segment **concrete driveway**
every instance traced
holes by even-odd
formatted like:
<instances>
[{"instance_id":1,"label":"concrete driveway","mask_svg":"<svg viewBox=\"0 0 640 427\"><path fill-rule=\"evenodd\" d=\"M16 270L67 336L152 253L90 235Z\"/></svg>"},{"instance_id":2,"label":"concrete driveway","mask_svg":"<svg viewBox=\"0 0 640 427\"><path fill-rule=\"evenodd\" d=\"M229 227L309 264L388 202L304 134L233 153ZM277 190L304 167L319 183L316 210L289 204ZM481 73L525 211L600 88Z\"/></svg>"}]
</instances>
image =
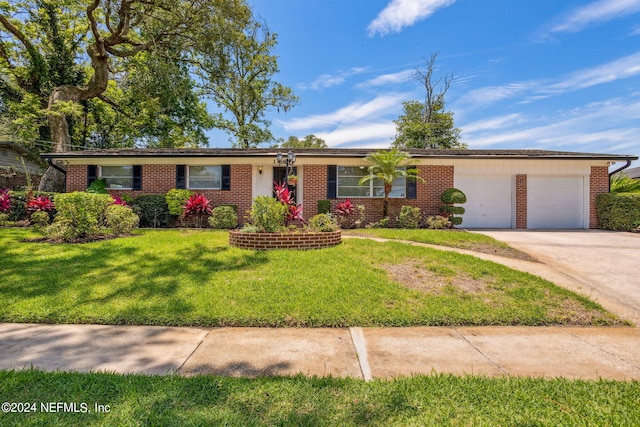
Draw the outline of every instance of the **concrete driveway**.
<instances>
[{"instance_id":1,"label":"concrete driveway","mask_svg":"<svg viewBox=\"0 0 640 427\"><path fill-rule=\"evenodd\" d=\"M640 317L640 234L594 230L562 231L499 230L483 231L474 231L504 242L515 248L525 252L573 279L579 284L577 291L600 303L611 311L638 324Z\"/></svg>"}]
</instances>

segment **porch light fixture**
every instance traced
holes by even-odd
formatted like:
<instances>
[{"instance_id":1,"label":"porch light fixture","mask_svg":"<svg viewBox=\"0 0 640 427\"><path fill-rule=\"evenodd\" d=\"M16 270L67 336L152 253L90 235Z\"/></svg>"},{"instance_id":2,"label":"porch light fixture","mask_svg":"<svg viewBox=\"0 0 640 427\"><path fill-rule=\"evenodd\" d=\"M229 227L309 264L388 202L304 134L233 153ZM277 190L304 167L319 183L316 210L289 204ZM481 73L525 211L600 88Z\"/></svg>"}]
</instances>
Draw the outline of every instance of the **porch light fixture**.
<instances>
[{"instance_id":1,"label":"porch light fixture","mask_svg":"<svg viewBox=\"0 0 640 427\"><path fill-rule=\"evenodd\" d=\"M262 174L263 172L263 167L264 166L260 165L258 167L259 174Z\"/></svg>"}]
</instances>

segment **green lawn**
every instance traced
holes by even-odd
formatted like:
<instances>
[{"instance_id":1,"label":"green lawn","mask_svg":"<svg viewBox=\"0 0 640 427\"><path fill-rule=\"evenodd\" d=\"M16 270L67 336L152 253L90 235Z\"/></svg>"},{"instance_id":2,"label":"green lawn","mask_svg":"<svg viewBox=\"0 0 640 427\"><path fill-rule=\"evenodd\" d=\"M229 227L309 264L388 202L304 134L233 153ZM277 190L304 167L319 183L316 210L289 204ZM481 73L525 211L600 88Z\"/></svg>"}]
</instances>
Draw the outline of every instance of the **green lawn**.
<instances>
[{"instance_id":1,"label":"green lawn","mask_svg":"<svg viewBox=\"0 0 640 427\"><path fill-rule=\"evenodd\" d=\"M243 379L202 376L188 378L177 376L142 376L109 374L47 373L36 371L0 371L0 397L3 402L36 403L36 413L0 413L0 426L78 425L93 426L132 426L136 425L191 426L227 425L240 426L278 425L323 426L580 426L640 426L640 406L637 401L640 391L640 382L581 381L516 378L457 377L449 375L418 376L387 381L377 380L369 383L354 379L292 377ZM54 413L41 412L42 402L75 402L79 411L84 403L91 413L58 412ZM101 413L94 412L96 402L109 411Z\"/></svg>"},{"instance_id":2,"label":"green lawn","mask_svg":"<svg viewBox=\"0 0 640 427\"><path fill-rule=\"evenodd\" d=\"M345 231L344 235L366 236L415 242L470 250L530 261L537 261L529 255L510 247L505 243L497 240L491 237L480 234L468 232L463 230L399 229L393 229L358 229Z\"/></svg>"},{"instance_id":3,"label":"green lawn","mask_svg":"<svg viewBox=\"0 0 640 427\"><path fill-rule=\"evenodd\" d=\"M383 243L351 238L335 248L310 251L248 251L227 246L227 232L186 230L145 230L138 236L84 244L25 243L23 239L35 236L28 229L0 229L0 260L3 278L0 282L0 321L13 322L237 326L313 326L505 325L588 324L610 325L623 323L596 304L534 276L468 256L393 242Z\"/></svg>"}]
</instances>

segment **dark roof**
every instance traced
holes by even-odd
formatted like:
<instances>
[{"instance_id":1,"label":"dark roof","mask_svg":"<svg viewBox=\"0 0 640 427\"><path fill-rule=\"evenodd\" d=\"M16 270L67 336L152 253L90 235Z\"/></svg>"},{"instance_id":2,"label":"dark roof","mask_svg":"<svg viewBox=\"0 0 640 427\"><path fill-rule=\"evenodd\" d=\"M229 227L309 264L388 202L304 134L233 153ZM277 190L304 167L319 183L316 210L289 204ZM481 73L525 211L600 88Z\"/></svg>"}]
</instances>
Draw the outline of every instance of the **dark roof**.
<instances>
[{"instance_id":1,"label":"dark roof","mask_svg":"<svg viewBox=\"0 0 640 427\"><path fill-rule=\"evenodd\" d=\"M126 148L122 149L103 149L41 154L45 158L56 158L60 159L106 157L273 157L279 152L286 152L290 149L267 148L263 149L230 149L208 148ZM629 155L587 153L541 150L484 150L470 149L466 150L444 149L406 149L405 151L417 158L427 158L431 157L446 158L532 158L559 159L592 159L617 161L630 160L637 160L639 156ZM291 149L298 157L365 157L376 149L339 149L335 148L319 149L305 149Z\"/></svg>"},{"instance_id":2,"label":"dark roof","mask_svg":"<svg viewBox=\"0 0 640 427\"><path fill-rule=\"evenodd\" d=\"M635 168L630 168L622 171L621 173L626 175L631 178L636 179L640 179L640 167L633 167Z\"/></svg>"},{"instance_id":3,"label":"dark roof","mask_svg":"<svg viewBox=\"0 0 640 427\"><path fill-rule=\"evenodd\" d=\"M15 143L11 141L0 141L0 149L9 149L14 151L20 154L26 158L31 160L41 165L45 165L45 163L40 157L37 153L21 145Z\"/></svg>"}]
</instances>

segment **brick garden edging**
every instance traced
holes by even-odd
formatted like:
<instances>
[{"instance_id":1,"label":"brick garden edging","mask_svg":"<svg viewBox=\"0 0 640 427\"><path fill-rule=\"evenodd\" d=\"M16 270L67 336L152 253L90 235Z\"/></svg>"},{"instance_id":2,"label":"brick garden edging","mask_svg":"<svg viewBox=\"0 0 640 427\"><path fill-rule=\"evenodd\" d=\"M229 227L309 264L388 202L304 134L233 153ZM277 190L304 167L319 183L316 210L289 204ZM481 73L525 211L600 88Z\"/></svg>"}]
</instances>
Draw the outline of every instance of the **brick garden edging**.
<instances>
[{"instance_id":1,"label":"brick garden edging","mask_svg":"<svg viewBox=\"0 0 640 427\"><path fill-rule=\"evenodd\" d=\"M275 249L296 249L300 250L325 248L335 246L341 243L341 230L330 232L266 233L245 233L235 230L229 232L229 245L244 249L268 250Z\"/></svg>"}]
</instances>

